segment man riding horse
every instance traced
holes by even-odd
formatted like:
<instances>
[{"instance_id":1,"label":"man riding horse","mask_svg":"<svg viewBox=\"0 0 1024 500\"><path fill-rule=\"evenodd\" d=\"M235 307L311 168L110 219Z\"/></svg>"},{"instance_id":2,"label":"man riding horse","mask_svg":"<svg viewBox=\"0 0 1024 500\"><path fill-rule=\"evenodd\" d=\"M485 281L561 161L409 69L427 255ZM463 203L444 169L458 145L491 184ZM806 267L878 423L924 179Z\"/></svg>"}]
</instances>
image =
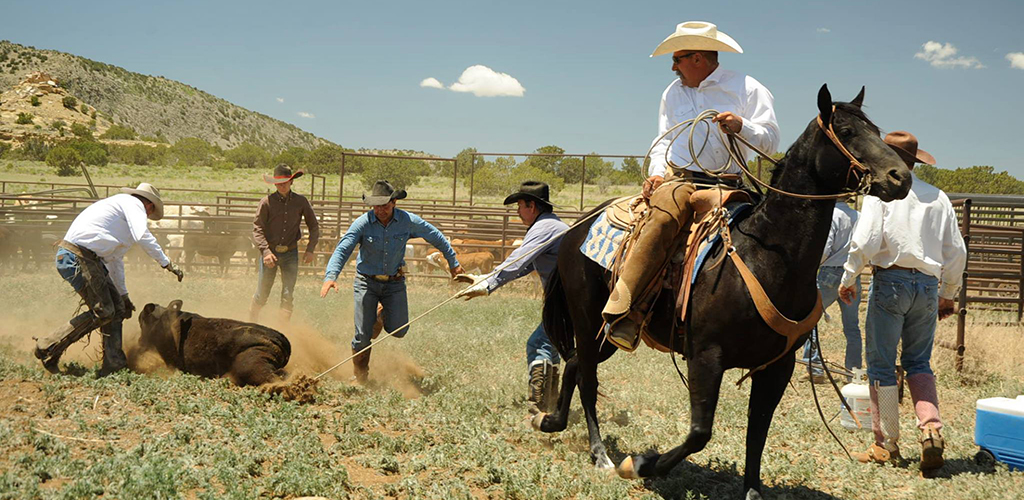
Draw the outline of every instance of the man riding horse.
<instances>
[{"instance_id":1,"label":"man riding horse","mask_svg":"<svg viewBox=\"0 0 1024 500\"><path fill-rule=\"evenodd\" d=\"M663 41L650 56L672 53L672 69L680 79L668 85L662 96L658 124L658 136L651 149L649 176L643 184L643 194L650 207L648 218L621 268L620 276L602 313L606 322L609 342L629 350L635 348L642 323L651 305L645 291L670 257L678 250L677 243L687 241L679 235L688 230L693 214L689 199L698 184L726 183L735 186L739 183L739 167L733 164L723 135L705 127L692 126L692 139L695 145L704 144L696 158L692 158L686 139L672 141L680 132L669 133L670 129L712 108L720 113L712 119L727 134L738 134L763 151L776 151L779 141L779 131L773 107L773 97L769 90L752 77L721 68L718 61L719 51L742 53L742 48L730 37L708 22L689 21L679 24L675 32ZM720 177L706 174L703 169L726 175ZM745 163L747 151L741 148Z\"/></svg>"}]
</instances>

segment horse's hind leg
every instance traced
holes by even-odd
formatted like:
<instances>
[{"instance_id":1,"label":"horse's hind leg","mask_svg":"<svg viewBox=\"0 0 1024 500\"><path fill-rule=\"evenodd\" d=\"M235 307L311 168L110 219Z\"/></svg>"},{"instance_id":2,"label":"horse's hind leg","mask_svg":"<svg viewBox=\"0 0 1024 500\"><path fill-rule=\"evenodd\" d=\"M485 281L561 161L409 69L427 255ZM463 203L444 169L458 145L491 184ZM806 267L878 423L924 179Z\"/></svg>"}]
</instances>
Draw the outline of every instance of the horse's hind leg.
<instances>
[{"instance_id":1,"label":"horse's hind leg","mask_svg":"<svg viewBox=\"0 0 1024 500\"><path fill-rule=\"evenodd\" d=\"M546 433L563 431L567 426L571 400L577 384L578 362L578 357L575 356L566 361L562 378L560 392L556 410L552 413L539 413L532 419L531 424L535 429Z\"/></svg>"},{"instance_id":2,"label":"horse's hind leg","mask_svg":"<svg viewBox=\"0 0 1024 500\"><path fill-rule=\"evenodd\" d=\"M753 374L748 413L748 424L746 438L746 456L744 480L744 490L748 500L761 498L760 493L761 488L760 471L763 450L774 412L792 375L795 363L794 356L790 353L763 370Z\"/></svg>"},{"instance_id":3,"label":"horse's hind leg","mask_svg":"<svg viewBox=\"0 0 1024 500\"><path fill-rule=\"evenodd\" d=\"M690 402L691 406L691 421L690 430L683 444L662 455L656 454L626 457L617 469L618 474L625 478L635 478L667 474L671 469L688 456L703 449L711 438L714 415L716 410L723 373L718 348L705 351L696 358L690 360L688 365Z\"/></svg>"}]
</instances>

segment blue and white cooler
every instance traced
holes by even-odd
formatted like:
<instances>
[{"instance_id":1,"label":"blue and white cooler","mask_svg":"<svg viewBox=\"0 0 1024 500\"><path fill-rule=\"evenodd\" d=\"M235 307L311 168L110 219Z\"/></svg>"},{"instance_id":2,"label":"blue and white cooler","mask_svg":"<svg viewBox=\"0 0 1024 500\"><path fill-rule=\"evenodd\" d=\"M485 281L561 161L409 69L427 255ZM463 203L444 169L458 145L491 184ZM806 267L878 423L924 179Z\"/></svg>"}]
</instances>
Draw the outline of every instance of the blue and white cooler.
<instances>
[{"instance_id":1,"label":"blue and white cooler","mask_svg":"<svg viewBox=\"0 0 1024 500\"><path fill-rule=\"evenodd\" d=\"M1024 394L1014 399L999 397L981 399L976 402L976 417L975 442L980 447L979 458L988 459L987 454L999 461L1008 464L1010 469L1024 470Z\"/></svg>"}]
</instances>

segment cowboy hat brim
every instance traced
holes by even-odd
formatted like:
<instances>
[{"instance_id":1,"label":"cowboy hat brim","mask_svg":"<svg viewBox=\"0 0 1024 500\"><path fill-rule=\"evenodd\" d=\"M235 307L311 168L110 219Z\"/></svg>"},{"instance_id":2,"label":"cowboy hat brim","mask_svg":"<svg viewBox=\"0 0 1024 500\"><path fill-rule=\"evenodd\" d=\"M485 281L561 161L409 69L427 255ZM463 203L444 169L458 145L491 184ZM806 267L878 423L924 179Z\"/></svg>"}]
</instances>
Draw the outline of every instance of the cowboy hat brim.
<instances>
[{"instance_id":1,"label":"cowboy hat brim","mask_svg":"<svg viewBox=\"0 0 1024 500\"><path fill-rule=\"evenodd\" d=\"M503 202L504 205L509 205L515 203L520 200L528 200L537 202L553 208L553 206L550 202L530 193L518 192L507 196Z\"/></svg>"},{"instance_id":2,"label":"cowboy hat brim","mask_svg":"<svg viewBox=\"0 0 1024 500\"><path fill-rule=\"evenodd\" d=\"M916 156L912 154L907 150L901 147L891 144L887 144L905 161L915 163L922 163L930 165L935 165L936 159L930 154L919 148Z\"/></svg>"},{"instance_id":3,"label":"cowboy hat brim","mask_svg":"<svg viewBox=\"0 0 1024 500\"><path fill-rule=\"evenodd\" d=\"M294 173L290 176L282 176L280 177L270 176L266 174L263 174L263 178L266 183L275 185L299 178L305 173L301 170Z\"/></svg>"},{"instance_id":4,"label":"cowboy hat brim","mask_svg":"<svg viewBox=\"0 0 1024 500\"><path fill-rule=\"evenodd\" d=\"M737 42L729 36L718 30L716 38L693 34L686 34L674 33L661 42L652 53L650 57L673 53L682 50L709 51L743 53L743 50Z\"/></svg>"},{"instance_id":5,"label":"cowboy hat brim","mask_svg":"<svg viewBox=\"0 0 1024 500\"><path fill-rule=\"evenodd\" d=\"M162 200L150 192L133 188L124 187L120 189L121 192L126 194L139 195L153 203L155 208L153 213L148 218L152 220L158 220L162 219L164 212L164 206Z\"/></svg>"},{"instance_id":6,"label":"cowboy hat brim","mask_svg":"<svg viewBox=\"0 0 1024 500\"><path fill-rule=\"evenodd\" d=\"M363 200L366 205L375 206L387 204L392 200L397 200L406 198L407 192L404 190L399 189L394 191L391 195L383 195L371 196L363 195Z\"/></svg>"}]
</instances>

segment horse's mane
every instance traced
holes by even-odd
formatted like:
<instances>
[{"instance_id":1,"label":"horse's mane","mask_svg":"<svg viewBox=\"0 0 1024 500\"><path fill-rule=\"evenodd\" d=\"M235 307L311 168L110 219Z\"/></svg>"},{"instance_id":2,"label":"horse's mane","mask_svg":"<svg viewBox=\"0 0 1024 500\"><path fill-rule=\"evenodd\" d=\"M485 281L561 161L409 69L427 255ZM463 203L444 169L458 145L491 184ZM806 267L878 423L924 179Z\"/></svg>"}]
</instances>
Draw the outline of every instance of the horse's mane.
<instances>
[{"instance_id":1,"label":"horse's mane","mask_svg":"<svg viewBox=\"0 0 1024 500\"><path fill-rule=\"evenodd\" d=\"M799 154L810 145L810 138L814 136L808 133L818 129L817 121L812 121L808 126L804 133L788 149L783 158L779 160L778 164L773 171L769 184L774 185L788 164L796 158L801 158L805 155ZM850 114L864 122L873 133L880 134L880 129L867 116L861 107L847 102L835 102L834 104L837 111L841 111Z\"/></svg>"}]
</instances>

